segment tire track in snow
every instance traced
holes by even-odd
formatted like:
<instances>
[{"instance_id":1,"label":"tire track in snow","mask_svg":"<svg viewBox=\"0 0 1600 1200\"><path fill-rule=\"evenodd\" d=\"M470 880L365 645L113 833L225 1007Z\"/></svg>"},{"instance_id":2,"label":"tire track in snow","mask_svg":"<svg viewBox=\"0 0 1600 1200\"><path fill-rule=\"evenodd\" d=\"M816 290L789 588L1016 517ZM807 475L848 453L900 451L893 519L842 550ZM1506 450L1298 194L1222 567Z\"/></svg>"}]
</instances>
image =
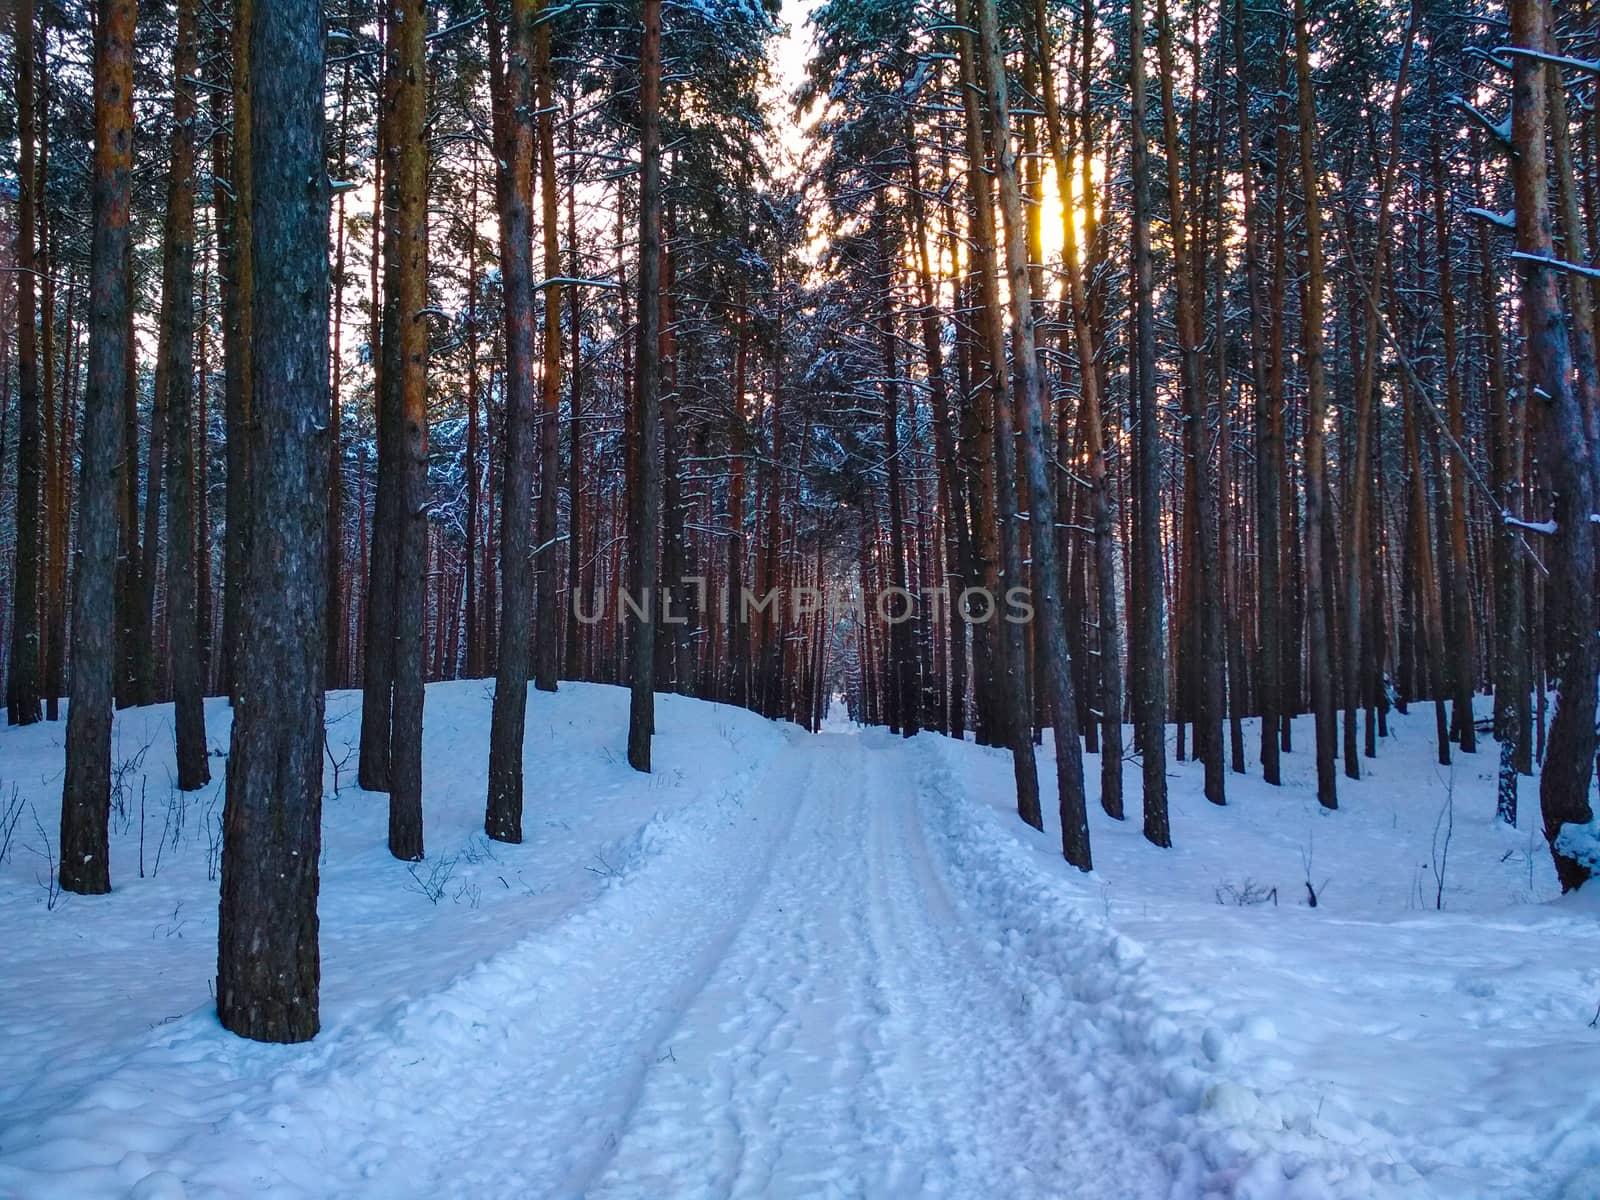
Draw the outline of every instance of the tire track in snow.
<instances>
[{"instance_id":1,"label":"tire track in snow","mask_svg":"<svg viewBox=\"0 0 1600 1200\"><path fill-rule=\"evenodd\" d=\"M131 1056L84 1098L141 1094L145 1057L187 1061L187 1087L197 1119L179 1138L143 1142L131 1156L157 1161L198 1196L246 1195L518 1198L576 1195L634 1102L650 1062L644 1055L671 1030L736 933L792 820L792 808L752 806L748 798L751 787L658 813L639 833L631 861L593 900L458 976L443 988L388 1006L375 1020L330 1029L309 1046L285 1048L217 1040L214 1020L193 1019L181 1031ZM757 778L786 780L807 764L796 732ZM228 1113L213 1125L198 1119L206 1111Z\"/></svg>"},{"instance_id":2,"label":"tire track in snow","mask_svg":"<svg viewBox=\"0 0 1600 1200\"><path fill-rule=\"evenodd\" d=\"M876 1166L885 1158L885 1104L876 1074L878 1064L879 968L862 928L867 900L864 859L866 799L859 776L847 778L828 755L838 748L819 738L808 746L808 771L769 799L794 809L794 821L750 914L713 977L690 1005L650 1074L636 1117L587 1195L616 1198L674 1196L841 1196L898 1194Z\"/></svg>"},{"instance_id":3,"label":"tire track in snow","mask_svg":"<svg viewBox=\"0 0 1600 1200\"><path fill-rule=\"evenodd\" d=\"M1164 1097L1141 1063L1092 1061L1116 1036L1096 1010L1065 1004L1062 982L1034 976L1047 964L1010 955L982 912L952 892L922 825L941 810L927 795L923 756L885 734L818 736L812 745L809 784L791 795L800 810L738 937L669 1040L671 1056L652 1067L633 1123L588 1195L619 1200L664 1196L1166 1196L1170 1186L1158 1139L1141 1139L1135 1107ZM1124 965L1098 954L1083 969L1122 976ZM1087 1016L1098 1022L1080 1030L1063 1025Z\"/></svg>"},{"instance_id":4,"label":"tire track in snow","mask_svg":"<svg viewBox=\"0 0 1600 1200\"><path fill-rule=\"evenodd\" d=\"M950 860L948 807L956 804L949 781L929 765L928 738L887 749L873 767L887 802L878 812L878 861L882 870L882 896L873 907L897 1008L903 1054L894 1066L930 1140L922 1153L923 1175L915 1190L926 1195L1004 1194L1013 1197L1113 1195L1127 1199L1168 1196L1172 1184L1162 1150L1166 1132L1145 1119L1166 1099L1143 1063L1118 1056L1117 1030L1107 1028L1102 1011L1072 1000L1075 992L1126 991L1129 962L1119 960L1115 946L1078 936L1058 947L1060 958L1028 955L1023 929L1060 915L1051 895L1040 895L1026 878L1010 880L1020 902L1000 909L1005 918L997 928L994 909L972 903L973 891L997 883L970 869L979 864ZM984 863L978 871L1005 871L1010 864Z\"/></svg>"},{"instance_id":5,"label":"tire track in snow","mask_svg":"<svg viewBox=\"0 0 1600 1200\"><path fill-rule=\"evenodd\" d=\"M772 761L759 783L743 796L696 806L671 852L614 888L555 945L538 938L501 971L495 990L510 1000L523 981L532 985L506 1018L497 1019L512 1045L473 1047L494 1075L472 1081L473 1104L452 1112L448 1128L428 1127L426 1171L419 1178L415 1165L390 1173L404 1194L475 1197L576 1196L611 1151L637 1104L645 1079L682 1012L704 986L742 926L792 825L793 809L752 803L771 781L788 780L807 763L798 735ZM550 1105L552 1096L584 1096L581 1110Z\"/></svg>"}]
</instances>

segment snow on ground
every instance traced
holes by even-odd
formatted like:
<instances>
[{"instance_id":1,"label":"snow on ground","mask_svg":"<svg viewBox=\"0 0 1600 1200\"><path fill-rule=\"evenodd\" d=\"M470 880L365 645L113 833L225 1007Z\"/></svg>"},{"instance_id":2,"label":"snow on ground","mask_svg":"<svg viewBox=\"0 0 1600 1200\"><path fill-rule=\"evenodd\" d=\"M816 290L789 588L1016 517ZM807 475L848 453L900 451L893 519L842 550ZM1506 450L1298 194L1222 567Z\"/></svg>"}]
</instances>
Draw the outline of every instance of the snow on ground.
<instances>
[{"instance_id":1,"label":"snow on ground","mask_svg":"<svg viewBox=\"0 0 1600 1200\"><path fill-rule=\"evenodd\" d=\"M62 724L0 732L0 814L14 788L24 805L0 879L0 1197L949 1196L1586 1198L1600 1195L1600 902L1558 899L1528 780L1522 830L1493 823L1493 746L1445 771L1433 765L1431 713L1400 719L1364 782L1342 782L1339 813L1317 808L1306 754L1288 756L1284 789L1230 774L1228 808L1205 803L1194 764L1171 765L1174 851L1153 849L1140 838L1137 765L1128 764L1129 822L1092 816L1097 872L1084 877L1060 860L1055 826L1039 835L1015 820L1004 754L927 735L906 742L833 716L818 737L732 709L662 696L653 777L637 776L622 759L627 693L585 684L529 695L525 844L493 845L481 835L490 686L478 681L430 686L424 750L428 862L407 867L386 854L384 799L352 787L359 694L331 696L322 896L323 1033L305 1047L256 1046L220 1030L212 1008L220 780L188 798L173 792L170 707L119 713L114 754L120 777L110 897L50 897L43 854L58 825ZM227 745L227 705L208 706L212 746Z\"/></svg>"},{"instance_id":2,"label":"snow on ground","mask_svg":"<svg viewBox=\"0 0 1600 1200\"><path fill-rule=\"evenodd\" d=\"M1130 819L1120 824L1090 809L1096 874L1068 881L1071 903L1091 908L1146 952L1153 1005L1184 1036L1200 1036L1199 1072L1181 1054L1164 1056L1170 1091L1198 1101L1199 1122L1217 1135L1201 1143L1209 1190L1243 1196L1559 1197L1570 1200L1600 1196L1600 1033L1592 1024L1600 998L1600 896L1562 898L1538 826L1537 780L1523 780L1519 830L1495 821L1495 744L1438 766L1431 708L1396 718L1362 782L1339 778L1340 811L1327 813L1315 801L1315 770L1309 752L1284 756L1284 788L1260 780L1255 723L1245 723L1250 776L1228 775L1225 809L1203 799L1200 764L1168 762L1174 851L1156 851L1141 838L1138 763L1124 771ZM958 797L985 796L992 811L975 818L1026 847L1035 870L1059 875L1059 825L1047 810L1047 833L1037 835L1012 816L1009 758L999 752L949 743L936 751ZM1311 723L1296 722L1295 745L1310 750ZM1097 802L1098 760L1085 768ZM1308 877L1319 902L1309 906Z\"/></svg>"}]
</instances>

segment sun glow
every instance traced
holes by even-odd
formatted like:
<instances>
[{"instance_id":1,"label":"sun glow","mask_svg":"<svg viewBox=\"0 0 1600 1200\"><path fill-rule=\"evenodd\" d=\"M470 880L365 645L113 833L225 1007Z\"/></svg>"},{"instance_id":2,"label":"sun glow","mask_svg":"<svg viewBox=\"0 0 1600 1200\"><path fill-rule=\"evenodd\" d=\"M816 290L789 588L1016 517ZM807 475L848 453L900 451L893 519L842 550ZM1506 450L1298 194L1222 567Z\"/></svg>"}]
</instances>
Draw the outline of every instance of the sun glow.
<instances>
[{"instance_id":1,"label":"sun glow","mask_svg":"<svg viewBox=\"0 0 1600 1200\"><path fill-rule=\"evenodd\" d=\"M1052 162L1046 158L1041 162L1042 174L1040 184L1040 244L1044 266L1057 267L1062 266L1065 247L1065 219L1067 215L1068 198L1064 197ZM1074 176L1070 190L1071 216L1080 264L1083 260L1085 248L1086 214L1082 202L1082 186L1081 165L1075 159L1071 165ZM1095 189L1097 203L1104 178L1104 165L1098 157L1090 159L1090 178Z\"/></svg>"}]
</instances>

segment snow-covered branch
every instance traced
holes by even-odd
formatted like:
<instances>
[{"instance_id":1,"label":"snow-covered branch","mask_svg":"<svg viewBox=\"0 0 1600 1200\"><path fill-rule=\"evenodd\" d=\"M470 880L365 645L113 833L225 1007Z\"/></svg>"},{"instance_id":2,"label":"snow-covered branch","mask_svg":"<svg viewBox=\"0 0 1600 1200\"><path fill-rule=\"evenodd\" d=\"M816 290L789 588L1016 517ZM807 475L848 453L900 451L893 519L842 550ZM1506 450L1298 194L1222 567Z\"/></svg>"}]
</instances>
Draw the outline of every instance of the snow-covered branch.
<instances>
[{"instance_id":1,"label":"snow-covered branch","mask_svg":"<svg viewBox=\"0 0 1600 1200\"><path fill-rule=\"evenodd\" d=\"M1515 261L1537 263L1559 271L1580 275L1585 278L1600 280L1600 268L1593 267L1548 256L1521 251L1513 251L1510 256Z\"/></svg>"},{"instance_id":2,"label":"snow-covered branch","mask_svg":"<svg viewBox=\"0 0 1600 1200\"><path fill-rule=\"evenodd\" d=\"M1558 531L1558 525L1553 519L1541 522L1532 522L1517 517L1508 510L1501 510L1501 520L1505 525L1535 533L1552 536Z\"/></svg>"},{"instance_id":3,"label":"snow-covered branch","mask_svg":"<svg viewBox=\"0 0 1600 1200\"><path fill-rule=\"evenodd\" d=\"M1521 57L1575 71L1600 76L1600 61L1588 60L1552 54L1526 47L1510 45L1503 45L1495 49L1494 55L1510 59Z\"/></svg>"}]
</instances>

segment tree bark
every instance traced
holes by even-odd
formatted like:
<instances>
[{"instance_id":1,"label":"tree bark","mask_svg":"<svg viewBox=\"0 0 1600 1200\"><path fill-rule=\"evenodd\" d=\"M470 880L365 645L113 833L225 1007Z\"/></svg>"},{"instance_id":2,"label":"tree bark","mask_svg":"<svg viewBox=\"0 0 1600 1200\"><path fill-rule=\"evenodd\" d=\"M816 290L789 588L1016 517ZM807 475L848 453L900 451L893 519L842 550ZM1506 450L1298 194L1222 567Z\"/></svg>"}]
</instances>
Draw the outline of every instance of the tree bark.
<instances>
[{"instance_id":1,"label":"tree bark","mask_svg":"<svg viewBox=\"0 0 1600 1200\"><path fill-rule=\"evenodd\" d=\"M1312 708L1315 716L1318 800L1325 808L1337 808L1335 757L1337 735L1330 663L1328 607L1323 567L1326 490L1324 335L1324 285L1321 212L1319 198L1320 174L1316 146L1316 115L1310 68L1309 34L1305 0L1294 0L1295 52L1300 158L1308 274L1302 321L1303 354L1306 374L1305 480L1305 593L1308 610L1308 644Z\"/></svg>"},{"instance_id":2,"label":"tree bark","mask_svg":"<svg viewBox=\"0 0 1600 1200\"><path fill-rule=\"evenodd\" d=\"M123 465L121 419L127 380L130 291L128 262L133 151L132 94L136 0L102 0L99 10L95 62L94 230L91 250L88 372L83 421L77 569L73 601L71 701L68 714L60 841L60 883L66 891L97 895L110 891L108 839L112 702L115 667L116 560Z\"/></svg>"},{"instance_id":3,"label":"tree bark","mask_svg":"<svg viewBox=\"0 0 1600 1200\"><path fill-rule=\"evenodd\" d=\"M229 169L219 177L231 180L231 189L218 187L218 222L226 239L223 302L225 393L224 400L226 470L223 621L221 686L231 699L236 699L238 677L235 662L239 646L239 620L251 511L248 448L253 384L253 167L249 150L252 118L249 29L255 0L234 0L231 37L232 97L231 161L224 164L221 134L213 143L214 170L225 164ZM221 91L213 91L213 117L221 130Z\"/></svg>"},{"instance_id":4,"label":"tree bark","mask_svg":"<svg viewBox=\"0 0 1600 1200\"><path fill-rule=\"evenodd\" d=\"M645 617L635 622L630 643L631 663L628 763L640 772L651 771L651 740L654 730L654 666L655 606L660 506L658 467L659 447L659 322L661 231L661 0L644 0L640 63L640 262L639 266L635 414L637 436L636 467L631 495L636 539L632 554L635 596L643 600Z\"/></svg>"},{"instance_id":5,"label":"tree bark","mask_svg":"<svg viewBox=\"0 0 1600 1200\"><path fill-rule=\"evenodd\" d=\"M1044 382L1037 357L1034 313L1022 202L1010 132L1010 110L1004 58L994 0L977 0L980 40L986 61L985 92L993 134L1004 224L1014 369L1018 376L1023 457L1030 496L1035 615L1054 734L1059 810L1064 858L1082 871L1092 870L1078 721L1061 591L1062 575L1057 553L1055 505L1044 439L1043 408Z\"/></svg>"},{"instance_id":6,"label":"tree bark","mask_svg":"<svg viewBox=\"0 0 1600 1200\"><path fill-rule=\"evenodd\" d=\"M194 444L192 409L194 370L194 252L196 79L198 71L198 37L196 0L179 0L174 68L174 114L165 238L162 340L167 358L161 373L165 378L168 454L166 466L168 623L175 716L177 783L181 790L195 790L210 781L203 698L204 678L198 617L195 557Z\"/></svg>"},{"instance_id":7,"label":"tree bark","mask_svg":"<svg viewBox=\"0 0 1600 1200\"><path fill-rule=\"evenodd\" d=\"M1221 604L1217 581L1217 513L1209 471L1205 389L1202 378L1201 294L1196 259L1204 259L1201 247L1190 247L1189 205L1182 174L1174 87L1175 67L1171 22L1166 0L1157 0L1158 50L1173 271L1177 300L1181 390L1184 404L1184 446L1187 461L1185 507L1193 540L1189 566L1184 575L1190 600L1185 610L1195 662L1190 716L1194 725L1196 757L1204 763L1204 794L1213 804L1225 804L1225 766L1223 756L1222 723L1225 712Z\"/></svg>"},{"instance_id":8,"label":"tree bark","mask_svg":"<svg viewBox=\"0 0 1600 1200\"><path fill-rule=\"evenodd\" d=\"M1161 848L1171 846L1166 777L1166 679L1165 602L1161 540L1163 454L1155 385L1155 329L1150 232L1150 168L1146 126L1145 26L1142 0L1129 0L1130 57L1129 70L1132 111L1132 250L1135 296L1134 347L1137 472L1137 515L1134 539L1134 572L1137 588L1136 619L1130 647L1138 739L1143 761L1143 829L1145 838Z\"/></svg>"},{"instance_id":9,"label":"tree bark","mask_svg":"<svg viewBox=\"0 0 1600 1200\"><path fill-rule=\"evenodd\" d=\"M550 20L544 19L537 24L535 54L535 102L539 111L538 134L544 267L544 337L541 382L540 476L537 545L534 555L537 611L535 617L534 680L539 691L556 691L560 648L557 512L559 485L559 416L562 362L561 305L563 289L556 281L560 276L559 215L554 146L555 107L553 101ZM548 5L542 0L539 11L544 16Z\"/></svg>"},{"instance_id":10,"label":"tree bark","mask_svg":"<svg viewBox=\"0 0 1600 1200\"><path fill-rule=\"evenodd\" d=\"M15 94L19 145L16 253L17 370L19 397L16 510L16 554L13 578L12 624L6 687L8 725L28 725L41 720L39 579L41 466L40 396L35 301L36 276L35 229L35 100L34 5L32 0L18 0L14 13Z\"/></svg>"},{"instance_id":11,"label":"tree bark","mask_svg":"<svg viewBox=\"0 0 1600 1200\"><path fill-rule=\"evenodd\" d=\"M1254 161L1255 151L1246 68L1243 0L1234 0L1232 35L1236 88L1244 257L1250 314L1251 380L1255 399L1257 596L1258 707L1261 714L1260 750L1264 782L1281 785L1279 728L1282 723L1281 612L1279 478L1281 471L1281 443L1274 432L1281 423L1281 412L1274 413L1269 358L1263 343L1268 339L1266 304L1262 292L1261 256L1257 223Z\"/></svg>"},{"instance_id":12,"label":"tree bark","mask_svg":"<svg viewBox=\"0 0 1600 1200\"><path fill-rule=\"evenodd\" d=\"M357 780L364 790L387 791L391 788L391 751L394 683L397 664L398 612L397 578L403 507L400 332L398 319L401 253L399 245L399 170L400 140L395 129L401 79L399 75L397 33L393 32L395 0L385 0L380 12L379 31L386 47L376 136L379 184L375 201L375 244L381 231L382 299L373 288L377 319L374 391L377 473L367 574L363 690Z\"/></svg>"},{"instance_id":13,"label":"tree bark","mask_svg":"<svg viewBox=\"0 0 1600 1200\"><path fill-rule=\"evenodd\" d=\"M394 394L397 401L395 454L398 478L398 523L394 583L393 707L389 746L389 849L396 858L415 861L423 858L422 757L427 589L427 436L426 376L428 352L427 300L428 266L427 189L429 154L426 139L427 65L425 56L429 7L424 0L391 0L388 70L393 80L392 125L386 140L391 154L394 206L389 215L396 227L391 242L396 254L394 313L391 328L396 340Z\"/></svg>"},{"instance_id":14,"label":"tree bark","mask_svg":"<svg viewBox=\"0 0 1600 1200\"><path fill-rule=\"evenodd\" d=\"M533 470L534 404L533 390L534 334L532 263L532 181L534 138L532 64L535 51L537 0L512 0L509 53L501 86L503 118L498 188L506 354L504 432L507 453L502 477L501 632L490 732L489 783L485 828L491 839L520 843L523 799L522 759L530 657L529 628L532 611L532 580L529 560Z\"/></svg>"},{"instance_id":15,"label":"tree bark","mask_svg":"<svg viewBox=\"0 0 1600 1200\"><path fill-rule=\"evenodd\" d=\"M244 1037L271 1042L308 1041L318 1030L319 961L317 904L323 759L328 383L328 191L324 153L322 6L312 0L275 0L251 7L251 90L260 100L249 147L258 183L259 216L254 229L254 416L251 429L255 517L242 594L239 671L241 686L233 727L224 822L216 1009L223 1026Z\"/></svg>"},{"instance_id":16,"label":"tree bark","mask_svg":"<svg viewBox=\"0 0 1600 1200\"><path fill-rule=\"evenodd\" d=\"M1389 112L1389 150L1380 175L1378 213L1373 235L1370 275L1366 282L1361 355L1355 379L1355 459L1346 509L1346 541L1348 560L1345 582L1346 651L1342 669L1345 707L1344 768L1349 779L1361 778L1355 731L1356 708L1359 702L1365 602L1371 593L1373 547L1369 543L1368 517L1375 382L1382 354L1379 333L1379 308L1387 266L1390 208L1401 148L1401 122L1413 43L1420 16L1420 4L1412 3Z\"/></svg>"},{"instance_id":17,"label":"tree bark","mask_svg":"<svg viewBox=\"0 0 1600 1200\"><path fill-rule=\"evenodd\" d=\"M1562 837L1565 826L1586 827L1592 820L1589 792L1594 766L1597 656L1595 630L1594 473L1583 413L1571 379L1571 356L1556 270L1546 264L1554 255L1546 159L1546 74L1543 63L1522 53L1513 59L1512 138L1519 285L1525 318L1529 372L1539 402L1538 427L1540 458L1550 478L1555 524L1546 602L1546 633L1557 696L1540 781L1540 799L1545 832L1563 892L1583 886L1593 872L1591 864L1576 856ZM1543 0L1514 0L1510 7L1513 44L1539 52L1547 45Z\"/></svg>"}]
</instances>

